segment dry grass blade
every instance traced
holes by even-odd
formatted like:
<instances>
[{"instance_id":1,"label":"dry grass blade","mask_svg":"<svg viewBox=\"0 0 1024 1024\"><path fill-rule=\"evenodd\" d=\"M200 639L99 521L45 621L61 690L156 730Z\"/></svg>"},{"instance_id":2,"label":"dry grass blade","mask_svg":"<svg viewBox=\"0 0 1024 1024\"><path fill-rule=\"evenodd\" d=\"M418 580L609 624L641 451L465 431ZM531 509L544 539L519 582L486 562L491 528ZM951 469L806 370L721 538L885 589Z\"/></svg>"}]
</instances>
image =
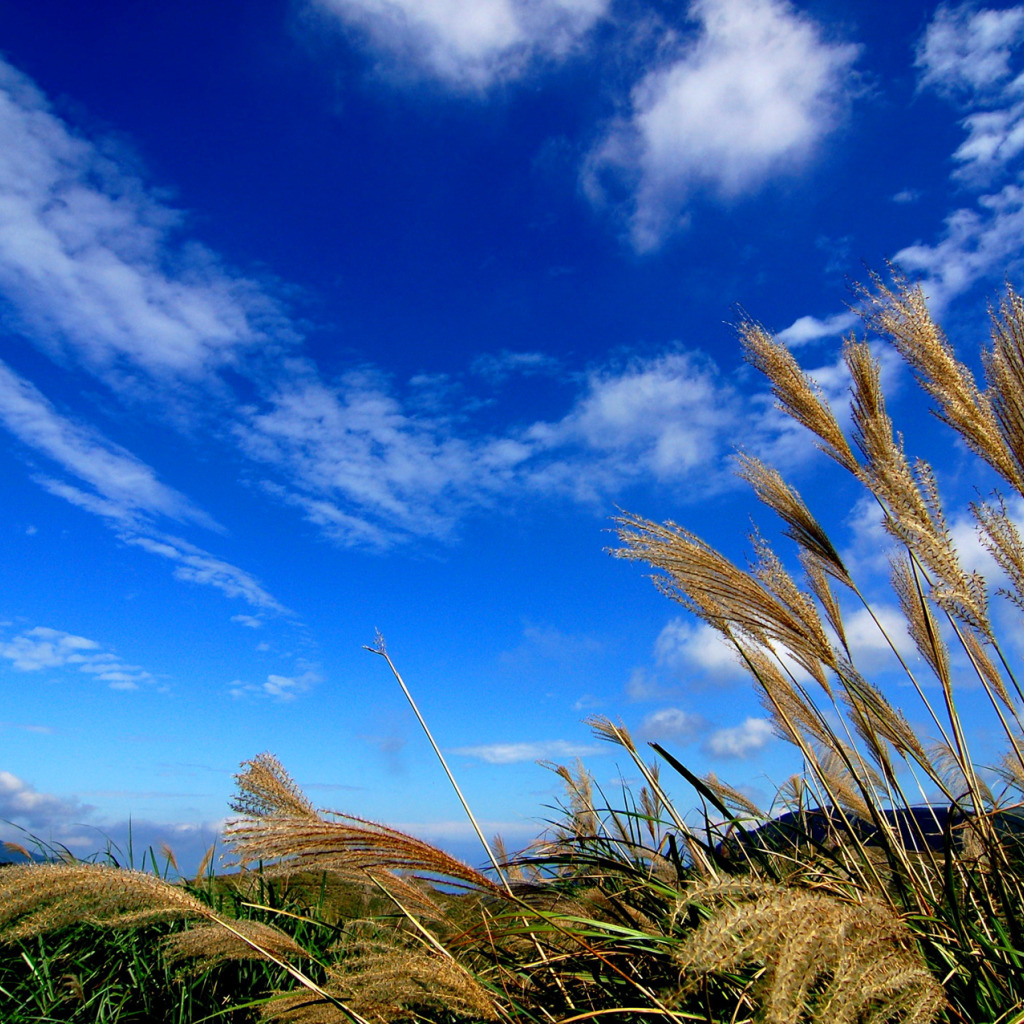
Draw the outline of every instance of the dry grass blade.
<instances>
[{"instance_id":1,"label":"dry grass blade","mask_svg":"<svg viewBox=\"0 0 1024 1024\"><path fill-rule=\"evenodd\" d=\"M482 873L425 841L384 825L352 816L339 815L336 821L265 817L232 822L224 831L242 864L258 860L279 862L276 872L285 873L299 871L338 872L352 876L374 877L395 879L406 896L417 895L417 904L432 904L425 890L402 882L393 872L411 873L490 893L505 892Z\"/></svg>"},{"instance_id":2,"label":"dry grass blade","mask_svg":"<svg viewBox=\"0 0 1024 1024\"><path fill-rule=\"evenodd\" d=\"M937 776L943 780L947 792L951 793L959 800L967 796L979 795L983 806L992 805L994 801L992 792L982 778L976 775L971 767L965 765L957 750L945 742L939 741L932 744L930 750L931 761L935 766Z\"/></svg>"},{"instance_id":3,"label":"dry grass blade","mask_svg":"<svg viewBox=\"0 0 1024 1024\"><path fill-rule=\"evenodd\" d=\"M800 551L800 557L809 589L821 606L829 625L835 633L848 657L849 649L840 605L829 583L829 573L817 557L807 550Z\"/></svg>"},{"instance_id":4,"label":"dry grass blade","mask_svg":"<svg viewBox=\"0 0 1024 1024\"><path fill-rule=\"evenodd\" d=\"M836 657L811 600L798 589L775 559L770 562L766 547L762 546L765 583L734 565L731 561L693 534L671 523L658 524L635 515L617 519L619 536L626 546L613 552L616 556L646 561L663 574L654 578L659 588L730 638L735 633L750 639L760 647L781 647L824 687L828 684L822 666L835 667Z\"/></svg>"},{"instance_id":5,"label":"dry grass blade","mask_svg":"<svg viewBox=\"0 0 1024 1024\"><path fill-rule=\"evenodd\" d=\"M563 781L568 804L562 825L559 830L564 840L585 838L597 836L601 828L600 817L595 807L594 799L593 778L578 757L573 768L555 764L547 764Z\"/></svg>"},{"instance_id":6,"label":"dry grass blade","mask_svg":"<svg viewBox=\"0 0 1024 1024\"><path fill-rule=\"evenodd\" d=\"M999 591L1019 608L1024 611L1024 541L1016 524L1009 515L1005 502L999 498L995 503L985 502L972 503L970 508L981 531L980 535L983 544L1009 579L1012 589Z\"/></svg>"},{"instance_id":7,"label":"dry grass blade","mask_svg":"<svg viewBox=\"0 0 1024 1024\"><path fill-rule=\"evenodd\" d=\"M72 864L37 864L9 866L0 871L0 941L9 942L79 923L121 928L154 921L192 917L214 919L212 910L178 886L152 875L97 864L76 863Z\"/></svg>"},{"instance_id":8,"label":"dry grass blade","mask_svg":"<svg viewBox=\"0 0 1024 1024\"><path fill-rule=\"evenodd\" d=\"M738 327L748 361L767 377L772 387L772 391L781 409L818 436L823 450L845 468L855 474L859 471L858 463L836 418L817 385L800 367L790 351L754 321L744 320Z\"/></svg>"},{"instance_id":9,"label":"dry grass blade","mask_svg":"<svg viewBox=\"0 0 1024 1024\"><path fill-rule=\"evenodd\" d=\"M999 423L1004 442L1013 460L1015 470L1014 474L1003 474L1020 493L1024 493L1024 369L1024 300L1011 288L1007 288L1007 294L997 310L992 312L992 348L983 354L986 377L989 384L992 406Z\"/></svg>"},{"instance_id":10,"label":"dry grass blade","mask_svg":"<svg viewBox=\"0 0 1024 1024\"><path fill-rule=\"evenodd\" d=\"M836 1019L853 1024L875 1020L922 1024L935 1020L945 1004L943 990L926 969L905 926L888 907L875 902L849 903L822 892L769 884L755 879L698 886L688 893L685 901L717 911L682 946L677 955L683 975L732 972L747 967L762 968L754 989L761 1002L760 1020L766 1024L832 1024ZM913 1000L903 998L910 990Z\"/></svg>"},{"instance_id":11,"label":"dry grass blade","mask_svg":"<svg viewBox=\"0 0 1024 1024\"><path fill-rule=\"evenodd\" d=\"M237 794L231 805L232 810L241 815L253 818L278 818L291 817L309 820L320 820L314 807L291 778L276 757L265 752L242 764L243 771L235 776L237 787Z\"/></svg>"},{"instance_id":12,"label":"dry grass blade","mask_svg":"<svg viewBox=\"0 0 1024 1024\"><path fill-rule=\"evenodd\" d=\"M814 556L815 562L841 582L852 587L852 583L845 565L827 533L812 515L798 492L782 478L778 471L755 457L741 453L739 476L752 486L759 500L778 514L787 525L786 535L790 537L805 551Z\"/></svg>"},{"instance_id":13,"label":"dry grass blade","mask_svg":"<svg viewBox=\"0 0 1024 1024\"><path fill-rule=\"evenodd\" d=\"M762 698L762 705L769 714L778 734L801 748L805 748L810 740L825 746L831 746L834 736L818 710L796 687L791 679L781 671L773 657L763 650L748 644L740 643L738 647L746 664L755 678L755 685Z\"/></svg>"},{"instance_id":14,"label":"dry grass blade","mask_svg":"<svg viewBox=\"0 0 1024 1024\"><path fill-rule=\"evenodd\" d=\"M909 753L921 765L927 765L928 759L920 740L902 713L893 707L878 687L861 676L852 665L846 665L842 672L844 698L854 713L859 732L863 728L862 736L870 746L875 746L875 736L881 737L890 743L902 757Z\"/></svg>"},{"instance_id":15,"label":"dry grass blade","mask_svg":"<svg viewBox=\"0 0 1024 1024\"><path fill-rule=\"evenodd\" d=\"M911 468L900 442L895 438L880 384L880 368L866 343L850 340L844 347L844 356L853 380L853 412L856 441L866 460L859 476L885 510L885 526L890 533L909 547L934 577L933 596L940 607L986 635L991 636L984 582L979 574L965 572L944 518L938 490L930 467L920 459Z\"/></svg>"},{"instance_id":16,"label":"dry grass blade","mask_svg":"<svg viewBox=\"0 0 1024 1024\"><path fill-rule=\"evenodd\" d=\"M719 779L714 773L708 773L703 777L703 781L728 808L746 815L753 819L766 819L767 815L753 801L738 790Z\"/></svg>"},{"instance_id":17,"label":"dry grass blade","mask_svg":"<svg viewBox=\"0 0 1024 1024\"><path fill-rule=\"evenodd\" d=\"M1023 481L1017 463L1006 445L989 395L980 391L970 370L957 359L949 342L930 314L922 288L893 271L893 288L886 286L878 275L873 275L874 294L865 289L862 293L871 310L867 318L868 325L890 338L905 361L914 369L923 388L937 403L939 417L961 434L971 449L983 458L1019 490Z\"/></svg>"},{"instance_id":18,"label":"dry grass blade","mask_svg":"<svg viewBox=\"0 0 1024 1024\"><path fill-rule=\"evenodd\" d=\"M451 958L421 947L385 942L365 941L346 946L332 972L332 979L345 994L346 1003L367 1018L387 1024L399 1019L420 1018L423 1012L438 1011L470 1019L492 1021L498 1019L499 1013L493 996L466 968Z\"/></svg>"},{"instance_id":19,"label":"dry grass blade","mask_svg":"<svg viewBox=\"0 0 1024 1024\"><path fill-rule=\"evenodd\" d=\"M240 919L232 922L233 932L221 927L219 923L201 923L185 931L175 933L164 938L161 943L167 962L173 965L189 960L192 971L199 973L229 961L289 959L308 957L308 952L280 929L257 921Z\"/></svg>"},{"instance_id":20,"label":"dry grass blade","mask_svg":"<svg viewBox=\"0 0 1024 1024\"><path fill-rule=\"evenodd\" d=\"M847 746L834 739L832 747L820 751L810 767L833 802L856 818L866 822L874 821L871 806L877 802L877 794L883 790L882 781L872 769Z\"/></svg>"},{"instance_id":21,"label":"dry grass blade","mask_svg":"<svg viewBox=\"0 0 1024 1024\"><path fill-rule=\"evenodd\" d=\"M804 652L787 645L796 658L831 696L831 692L827 679L821 669L822 663L835 671L838 666L837 657L814 602L808 594L801 589L768 543L756 534L753 539L757 561L754 571L758 579L786 610L793 623L804 639Z\"/></svg>"},{"instance_id":22,"label":"dry grass blade","mask_svg":"<svg viewBox=\"0 0 1024 1024\"><path fill-rule=\"evenodd\" d=\"M932 614L928 601L921 590L909 559L905 555L891 558L890 580L906 623L908 631L918 651L944 688L951 687L949 649L941 636L939 625Z\"/></svg>"}]
</instances>

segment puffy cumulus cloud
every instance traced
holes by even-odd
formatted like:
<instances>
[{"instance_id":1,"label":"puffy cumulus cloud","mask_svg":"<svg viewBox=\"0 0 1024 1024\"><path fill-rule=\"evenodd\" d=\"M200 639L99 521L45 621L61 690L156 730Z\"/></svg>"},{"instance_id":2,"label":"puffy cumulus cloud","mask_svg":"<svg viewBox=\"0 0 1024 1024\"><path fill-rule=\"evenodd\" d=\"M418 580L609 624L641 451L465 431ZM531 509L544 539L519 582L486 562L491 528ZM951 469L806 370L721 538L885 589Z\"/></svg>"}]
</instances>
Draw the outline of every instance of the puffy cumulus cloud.
<instances>
[{"instance_id":1,"label":"puffy cumulus cloud","mask_svg":"<svg viewBox=\"0 0 1024 1024\"><path fill-rule=\"evenodd\" d=\"M159 376L201 377L212 368L236 361L241 350L268 341L260 322L277 314L272 305L250 282L225 272L210 252L194 243L179 246L172 237L182 218L154 197L138 180L54 115L34 84L8 64L0 60L0 283L17 323L47 351L66 350L108 379L126 383L135 367Z\"/></svg>"},{"instance_id":2,"label":"puffy cumulus cloud","mask_svg":"<svg viewBox=\"0 0 1024 1024\"><path fill-rule=\"evenodd\" d=\"M403 75L429 76L457 90L476 91L523 76L538 59L561 60L571 53L608 7L608 0L474 0L473 4L458 0L315 0L315 7L362 31L372 46L385 59L385 66Z\"/></svg>"},{"instance_id":3,"label":"puffy cumulus cloud","mask_svg":"<svg viewBox=\"0 0 1024 1024\"><path fill-rule=\"evenodd\" d=\"M849 71L858 54L857 46L827 42L818 27L784 0L694 0L689 12L700 25L698 36L673 61L648 73L632 90L630 115L615 124L587 159L583 174L584 189L595 203L602 204L624 185L632 195L629 231L632 244L639 253L655 249L681 222L689 198L698 189L726 199L755 190L773 175L800 167L841 117Z\"/></svg>"},{"instance_id":4,"label":"puffy cumulus cloud","mask_svg":"<svg viewBox=\"0 0 1024 1024\"><path fill-rule=\"evenodd\" d=\"M900 667L891 646L895 646L901 657L908 660L914 647L907 630L906 622L898 607L877 602L872 604L871 611L861 608L844 617L844 627L853 662L861 672L876 672Z\"/></svg>"},{"instance_id":5,"label":"puffy cumulus cloud","mask_svg":"<svg viewBox=\"0 0 1024 1024\"><path fill-rule=\"evenodd\" d=\"M701 716L689 713L674 707L669 707L658 710L646 716L642 723L640 731L646 737L653 740L672 739L684 742L694 739L706 726L706 722Z\"/></svg>"},{"instance_id":6,"label":"puffy cumulus cloud","mask_svg":"<svg viewBox=\"0 0 1024 1024\"><path fill-rule=\"evenodd\" d=\"M93 640L48 627L36 626L7 641L0 643L0 655L19 671L36 672L46 669L62 669L68 667L93 676L113 689L122 690L136 689L140 683L152 682L152 676L140 667L128 664Z\"/></svg>"},{"instance_id":7,"label":"puffy cumulus cloud","mask_svg":"<svg viewBox=\"0 0 1024 1024\"><path fill-rule=\"evenodd\" d=\"M692 622L679 618L673 618L662 630L655 642L654 653L659 665L669 669L688 684L741 679L746 674L738 660L736 651L727 643L719 632L704 622Z\"/></svg>"},{"instance_id":8,"label":"puffy cumulus cloud","mask_svg":"<svg viewBox=\"0 0 1024 1024\"><path fill-rule=\"evenodd\" d=\"M711 360L697 352L676 352L634 363L620 370L592 370L583 392L562 420L532 425L521 439L538 454L558 452L560 459L542 467L529 467L530 483L539 488L568 489L586 499L640 477L652 477L663 482L693 481L716 488L727 478L722 459L731 449L732 431L744 412L742 400Z\"/></svg>"},{"instance_id":9,"label":"puffy cumulus cloud","mask_svg":"<svg viewBox=\"0 0 1024 1024\"><path fill-rule=\"evenodd\" d=\"M553 741L499 743L476 745L454 748L452 753L480 760L490 764L503 765L527 762L592 756L607 752L607 748L591 744L582 744L564 740L551 740Z\"/></svg>"},{"instance_id":10,"label":"puffy cumulus cloud","mask_svg":"<svg viewBox=\"0 0 1024 1024\"><path fill-rule=\"evenodd\" d=\"M836 337L854 328L860 321L858 314L851 312L833 314L822 319L807 315L799 317L788 327L778 332L776 336L779 341L791 348L799 347L823 339Z\"/></svg>"},{"instance_id":11,"label":"puffy cumulus cloud","mask_svg":"<svg viewBox=\"0 0 1024 1024\"><path fill-rule=\"evenodd\" d=\"M38 791L34 787L8 771L0 770L0 821L10 822L31 830L40 830L66 823L70 820L88 814L92 809L72 799L67 799Z\"/></svg>"},{"instance_id":12,"label":"puffy cumulus cloud","mask_svg":"<svg viewBox=\"0 0 1024 1024\"><path fill-rule=\"evenodd\" d=\"M774 737L773 727L767 719L749 717L741 725L717 730L708 737L703 746L706 753L713 757L746 758L762 750Z\"/></svg>"},{"instance_id":13,"label":"puffy cumulus cloud","mask_svg":"<svg viewBox=\"0 0 1024 1024\"><path fill-rule=\"evenodd\" d=\"M973 4L952 5L944 4L939 7L917 46L916 65L920 70L921 85L948 94L974 93L1002 85L1011 75L1011 57L1024 39L1024 7L1018 6L1001 10L979 9Z\"/></svg>"}]
</instances>

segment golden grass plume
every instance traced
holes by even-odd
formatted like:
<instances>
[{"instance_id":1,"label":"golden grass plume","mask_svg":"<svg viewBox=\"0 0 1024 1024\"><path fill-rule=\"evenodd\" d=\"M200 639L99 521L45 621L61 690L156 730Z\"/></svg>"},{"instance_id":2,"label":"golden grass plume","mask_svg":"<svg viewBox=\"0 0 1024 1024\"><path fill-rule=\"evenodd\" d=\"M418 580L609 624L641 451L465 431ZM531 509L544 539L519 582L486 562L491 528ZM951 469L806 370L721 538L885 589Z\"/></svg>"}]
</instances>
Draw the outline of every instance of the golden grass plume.
<instances>
[{"instance_id":1,"label":"golden grass plume","mask_svg":"<svg viewBox=\"0 0 1024 1024\"><path fill-rule=\"evenodd\" d=\"M696 929L676 954L685 990L692 987L699 977L713 972L726 973L752 967L761 971L754 987L761 1024L866 1024L870 1021L890 1021L902 1024L932 1024L945 1005L943 990L924 965L908 930L888 906L871 901L853 902L822 891L787 887L754 879L732 879L695 886L686 896L685 904L713 911L713 916Z\"/></svg>"}]
</instances>

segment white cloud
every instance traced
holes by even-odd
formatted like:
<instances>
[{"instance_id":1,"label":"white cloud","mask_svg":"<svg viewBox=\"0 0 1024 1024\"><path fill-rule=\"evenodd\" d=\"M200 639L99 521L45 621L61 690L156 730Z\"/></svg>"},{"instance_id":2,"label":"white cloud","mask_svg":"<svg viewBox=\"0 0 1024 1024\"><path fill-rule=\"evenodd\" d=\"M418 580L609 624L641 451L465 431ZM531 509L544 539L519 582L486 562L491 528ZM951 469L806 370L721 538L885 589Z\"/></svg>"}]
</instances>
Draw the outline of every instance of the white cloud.
<instances>
[{"instance_id":1,"label":"white cloud","mask_svg":"<svg viewBox=\"0 0 1024 1024\"><path fill-rule=\"evenodd\" d=\"M236 679L229 687L230 694L235 697L255 696L269 698L282 702L290 702L323 680L323 676L314 670L309 669L302 673L290 677L277 674L268 674L266 681L261 684L251 684Z\"/></svg>"},{"instance_id":2,"label":"white cloud","mask_svg":"<svg viewBox=\"0 0 1024 1024\"><path fill-rule=\"evenodd\" d=\"M47 456L67 471L90 485L110 503L111 514L126 519L139 512L165 515L173 519L193 521L208 527L217 527L212 519L192 504L184 495L159 481L154 470L123 448L112 443L92 428L78 425L61 416L47 399L30 383L13 372L4 362L0 360L0 422L26 445Z\"/></svg>"},{"instance_id":3,"label":"white cloud","mask_svg":"<svg viewBox=\"0 0 1024 1024\"><path fill-rule=\"evenodd\" d=\"M242 598L254 607L275 611L284 615L288 612L252 575L182 539L158 533L147 535L125 533L121 538L124 542L175 562L174 576L179 580L212 586L231 598Z\"/></svg>"},{"instance_id":4,"label":"white cloud","mask_svg":"<svg viewBox=\"0 0 1024 1024\"><path fill-rule=\"evenodd\" d=\"M107 684L111 689L122 690L136 689L140 683L152 682L152 676L140 667L125 663L114 654L104 650L96 641L48 627L37 626L5 642L0 643L0 656L9 661L19 671L32 672L69 667L90 675Z\"/></svg>"},{"instance_id":5,"label":"white cloud","mask_svg":"<svg viewBox=\"0 0 1024 1024\"><path fill-rule=\"evenodd\" d=\"M651 478L673 484L687 483L693 496L733 483L726 461L736 426L744 411L743 401L710 359L695 352L673 352L622 367L592 369L572 407L559 419L534 424L507 437L455 433L458 415L413 415L383 376L366 369L348 373L333 385L323 381L310 364L291 362L291 374L262 407L249 407L235 434L247 456L281 477L263 484L277 498L302 509L307 518L340 544L384 548L410 536L446 537L465 512L490 505L509 492L567 495L582 502L606 499L634 481Z\"/></svg>"},{"instance_id":6,"label":"white cloud","mask_svg":"<svg viewBox=\"0 0 1024 1024\"><path fill-rule=\"evenodd\" d=\"M263 626L263 620L256 616L240 614L231 617L231 621L252 629L257 629Z\"/></svg>"},{"instance_id":7,"label":"white cloud","mask_svg":"<svg viewBox=\"0 0 1024 1024\"><path fill-rule=\"evenodd\" d=\"M54 823L87 814L91 809L82 805L76 800L71 800L40 792L32 786L8 771L0 770L0 820L9 821L29 829L42 829Z\"/></svg>"},{"instance_id":8,"label":"white cloud","mask_svg":"<svg viewBox=\"0 0 1024 1024\"><path fill-rule=\"evenodd\" d=\"M907 631L906 622L898 607L873 601L870 612L865 608L860 608L844 617L844 627L853 662L862 673L898 668L898 664L890 646L890 640L906 660L911 654L914 647Z\"/></svg>"},{"instance_id":9,"label":"white cloud","mask_svg":"<svg viewBox=\"0 0 1024 1024\"><path fill-rule=\"evenodd\" d=\"M632 702L642 702L656 700L668 695L668 692L660 680L641 667L636 667L632 670L625 687L627 698Z\"/></svg>"},{"instance_id":10,"label":"white cloud","mask_svg":"<svg viewBox=\"0 0 1024 1024\"><path fill-rule=\"evenodd\" d=\"M144 518L136 516L119 504L84 492L72 486L44 477L35 477L36 481L52 494L105 520L123 543L137 547L176 563L173 575L179 580L212 586L231 598L242 598L254 607L283 614L291 614L251 574L182 539L165 534L153 528Z\"/></svg>"},{"instance_id":11,"label":"white cloud","mask_svg":"<svg viewBox=\"0 0 1024 1024\"><path fill-rule=\"evenodd\" d=\"M681 618L674 618L667 623L655 641L654 652L659 665L668 668L688 684L701 684L711 679L722 681L745 678L745 673L738 659L736 650L727 643L719 632L706 623L688 621Z\"/></svg>"},{"instance_id":12,"label":"white cloud","mask_svg":"<svg viewBox=\"0 0 1024 1024\"><path fill-rule=\"evenodd\" d=\"M1024 247L1024 188L1011 183L996 193L978 197L978 209L963 207L946 216L942 238L933 245L918 243L904 248L895 255L894 261L904 272L924 275L923 285L934 315L940 318L951 300L966 291L978 281L995 273L1008 274L1019 268Z\"/></svg>"},{"instance_id":13,"label":"white cloud","mask_svg":"<svg viewBox=\"0 0 1024 1024\"><path fill-rule=\"evenodd\" d=\"M74 353L86 369L121 390L154 376L205 385L202 408L195 387L161 387L156 412L193 428L214 395L221 439L231 439L260 472L262 486L340 544L380 549L417 537L446 538L466 513L507 502L509 495L553 495L606 504L632 483L654 479L695 498L733 483L726 457L739 422L750 428L750 407L704 355L683 351L590 370L565 414L500 434L473 432L471 404L460 408L458 389L425 389L410 381L405 396L386 375L362 366L327 381L313 363L288 349L296 332L251 284L216 267L209 254L191 259L197 248L176 246L171 231L181 220L89 141L76 136L50 112L35 87L5 64L0 69L0 187L0 222L10 229L0 233L0 285L23 330L48 352ZM159 532L147 517L163 515L209 527L216 524L131 453L61 415L33 385L0 367L0 422L88 487L43 474L35 479L50 492L104 519L125 542L173 561L177 577L215 587L258 608L283 609L251 575L184 540ZM833 52L789 8L759 0L756 22L781 18L778 36ZM550 361L537 352L504 353L477 372L550 372ZM708 31L698 64L718 52L719 22L730 5L699 4ZM225 365L247 376L245 406L233 394ZM601 4L554 5L546 7L593 13ZM242 358L258 343L262 370ZM528 7L541 18L543 4ZM526 4L514 16L528 19Z\"/></svg>"},{"instance_id":14,"label":"white cloud","mask_svg":"<svg viewBox=\"0 0 1024 1024\"><path fill-rule=\"evenodd\" d=\"M745 758L763 749L774 737L772 725L767 719L750 717L746 719L741 725L717 730L709 736L704 745L705 751L712 756L736 758Z\"/></svg>"},{"instance_id":15,"label":"white cloud","mask_svg":"<svg viewBox=\"0 0 1024 1024\"><path fill-rule=\"evenodd\" d=\"M706 727L705 721L701 716L685 712L679 708L671 707L661 709L646 716L642 723L640 731L642 735L654 740L671 739L682 741L690 741Z\"/></svg>"},{"instance_id":16,"label":"white cloud","mask_svg":"<svg viewBox=\"0 0 1024 1024\"><path fill-rule=\"evenodd\" d=\"M532 742L498 743L469 746L452 749L452 753L481 760L487 763L503 765L542 760L564 759L596 755L607 752L604 747L561 740Z\"/></svg>"},{"instance_id":17,"label":"white cloud","mask_svg":"<svg viewBox=\"0 0 1024 1024\"><path fill-rule=\"evenodd\" d=\"M264 408L251 410L235 432L247 456L287 475L290 486L277 494L303 508L309 518L343 543L384 545L403 535L442 536L450 530L461 500L471 500L524 456L518 450L489 448L486 440L476 445L451 436L445 421L409 415L381 376L367 370L349 372L333 387L322 380L312 366L293 364L290 379L271 395Z\"/></svg>"},{"instance_id":18,"label":"white cloud","mask_svg":"<svg viewBox=\"0 0 1024 1024\"><path fill-rule=\"evenodd\" d=\"M800 317L788 327L777 333L777 340L792 348L800 346L826 338L836 337L850 330L860 322L860 318L854 313L848 311L834 314L822 319L807 315Z\"/></svg>"},{"instance_id":19,"label":"white cloud","mask_svg":"<svg viewBox=\"0 0 1024 1024\"><path fill-rule=\"evenodd\" d=\"M625 183L634 196L629 228L633 247L641 253L656 248L679 224L691 194L699 189L727 199L758 189L769 177L799 168L840 118L849 71L858 53L856 46L825 42L818 27L784 0L693 0L689 15L701 24L699 34L674 61L649 73L632 89L630 117L615 124L591 154L584 172L584 188L599 205L607 199L607 183Z\"/></svg>"},{"instance_id":20,"label":"white cloud","mask_svg":"<svg viewBox=\"0 0 1024 1024\"><path fill-rule=\"evenodd\" d=\"M948 94L983 91L1004 83L1011 73L1010 60L1014 50L1024 41L1024 7L1014 7L1002 10L978 9L972 4L954 5L942 4L929 24L917 49L916 64L921 70L921 85Z\"/></svg>"},{"instance_id":21,"label":"white cloud","mask_svg":"<svg viewBox=\"0 0 1024 1024\"><path fill-rule=\"evenodd\" d=\"M695 352L678 352L635 363L621 370L596 370L589 375L586 388L569 413L557 422L533 424L522 436L537 452L560 453L558 461L528 471L532 485L542 488L567 489L584 499L642 476L666 482L689 480L704 488L719 486L726 476L721 457L730 450L733 431L742 414L741 400L733 388L721 378L713 361Z\"/></svg>"},{"instance_id":22,"label":"white cloud","mask_svg":"<svg viewBox=\"0 0 1024 1024\"><path fill-rule=\"evenodd\" d=\"M960 165L956 177L967 180L975 179L984 181L992 178L1024 150L1024 101L1018 101L996 110L979 111L965 118L963 124L968 132L968 137L954 153L954 158Z\"/></svg>"},{"instance_id":23,"label":"white cloud","mask_svg":"<svg viewBox=\"0 0 1024 1024\"><path fill-rule=\"evenodd\" d=\"M157 375L202 376L211 368L236 361L239 350L267 340L259 324L263 317L276 315L272 306L251 283L223 272L210 252L197 245L174 246L171 235L182 217L154 198L136 177L126 172L91 143L73 134L49 109L43 96L25 76L0 60L0 283L19 325L50 353L70 350L89 367L109 379L126 383L121 371L125 363Z\"/></svg>"},{"instance_id":24,"label":"white cloud","mask_svg":"<svg viewBox=\"0 0 1024 1024\"><path fill-rule=\"evenodd\" d=\"M321 9L364 32L374 48L386 58L391 67L403 74L418 74L436 78L456 90L484 90L495 83L515 79L525 74L538 58L565 59L608 8L608 0L475 0L471 4L460 0L314 0Z\"/></svg>"},{"instance_id":25,"label":"white cloud","mask_svg":"<svg viewBox=\"0 0 1024 1024\"><path fill-rule=\"evenodd\" d=\"M554 375L561 370L559 362L555 357L541 352L503 350L497 353L485 353L477 357L471 365L471 371L494 385L501 383L512 377L543 375Z\"/></svg>"},{"instance_id":26,"label":"white cloud","mask_svg":"<svg viewBox=\"0 0 1024 1024\"><path fill-rule=\"evenodd\" d=\"M952 156L957 165L953 176L974 191L989 187L998 176L1014 172L1024 148L1024 74L1019 59L1024 38L1024 6L995 11L967 5L940 7L925 32L917 52L920 88L933 90L967 111L962 123L968 135ZM997 190L979 194L976 206L963 206L946 216L942 237L932 245L918 242L896 253L895 262L907 272L921 274L934 311L939 317L952 299L995 272L1004 277L1018 269L1024 238L1024 193L1016 179Z\"/></svg>"}]
</instances>

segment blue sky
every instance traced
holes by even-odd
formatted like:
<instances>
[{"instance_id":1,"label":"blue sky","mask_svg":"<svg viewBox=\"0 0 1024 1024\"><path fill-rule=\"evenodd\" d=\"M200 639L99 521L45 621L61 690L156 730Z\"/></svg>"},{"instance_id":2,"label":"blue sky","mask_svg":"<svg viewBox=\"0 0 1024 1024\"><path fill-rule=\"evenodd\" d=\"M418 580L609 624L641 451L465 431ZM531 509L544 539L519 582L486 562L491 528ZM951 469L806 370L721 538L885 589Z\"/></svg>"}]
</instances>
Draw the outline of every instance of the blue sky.
<instances>
[{"instance_id":1,"label":"blue sky","mask_svg":"<svg viewBox=\"0 0 1024 1024\"><path fill-rule=\"evenodd\" d=\"M850 285L891 259L923 282L948 332L968 359L986 334L987 308L1006 279L1019 283L1024 225L1024 8L833 0L695 0L688 4L602 0L325 0L152 4L38 0L0 5L0 535L0 818L84 852L121 837L130 818L138 841L165 838L190 859L223 820L239 761L271 749L320 805L374 817L456 846L469 831L384 663L362 650L380 629L481 819L514 846L532 837L557 795L556 778L535 762L584 757L603 786L630 772L580 721L593 712L620 718L642 739L660 739L697 771L713 771L766 800L795 766L741 675L707 634L655 591L638 566L609 558L609 518L618 507L680 522L742 559L755 502L735 478L731 452L740 444L773 460L814 497L866 579L881 579L878 526L845 484L821 470L810 442L780 419L735 339L738 305L782 335L830 394L843 396L839 336L853 326ZM949 488L971 494L964 453L941 438L900 369L883 353L891 388ZM858 639L868 665L880 643L864 624Z\"/></svg>"}]
</instances>

